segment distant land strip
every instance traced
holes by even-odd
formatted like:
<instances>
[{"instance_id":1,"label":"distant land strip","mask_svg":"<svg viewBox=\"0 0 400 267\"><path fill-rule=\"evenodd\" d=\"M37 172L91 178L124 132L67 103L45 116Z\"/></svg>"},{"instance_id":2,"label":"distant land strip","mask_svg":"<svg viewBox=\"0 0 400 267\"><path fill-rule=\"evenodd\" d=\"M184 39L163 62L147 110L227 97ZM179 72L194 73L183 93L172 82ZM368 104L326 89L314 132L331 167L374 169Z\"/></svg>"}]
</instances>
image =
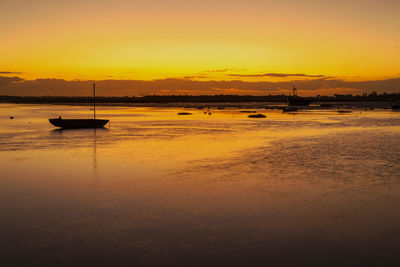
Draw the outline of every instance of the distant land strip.
<instances>
[{"instance_id":1,"label":"distant land strip","mask_svg":"<svg viewBox=\"0 0 400 267\"><path fill-rule=\"evenodd\" d=\"M156 103L160 104L184 102L185 103L222 103L257 102L286 102L289 95L271 95L263 96L241 95L166 95L147 95L149 96L131 97L96 97L96 103L112 104L127 103ZM4 95L0 97L0 103L20 103L43 104L62 104L89 103L93 103L93 97L52 96L10 96ZM387 93L378 94L374 92L373 93L360 95L341 95L337 94L333 96L299 97L311 100L313 102L352 102L375 101L400 102L400 92L387 94Z\"/></svg>"}]
</instances>

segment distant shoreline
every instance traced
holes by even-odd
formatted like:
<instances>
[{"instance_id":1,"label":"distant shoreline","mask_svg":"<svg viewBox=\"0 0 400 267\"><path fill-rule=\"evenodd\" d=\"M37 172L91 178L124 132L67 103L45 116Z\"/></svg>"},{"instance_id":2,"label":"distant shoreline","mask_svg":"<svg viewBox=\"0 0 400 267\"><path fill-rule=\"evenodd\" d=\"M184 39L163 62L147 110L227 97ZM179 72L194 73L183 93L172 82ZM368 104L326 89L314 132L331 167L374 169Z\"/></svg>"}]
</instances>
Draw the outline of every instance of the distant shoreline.
<instances>
[{"instance_id":1,"label":"distant shoreline","mask_svg":"<svg viewBox=\"0 0 400 267\"><path fill-rule=\"evenodd\" d=\"M212 108L223 109L227 108L260 109L284 109L287 105L287 96L146 96L144 97L96 97L96 105L100 106L129 107L151 107L192 108L199 109ZM335 108L378 109L391 109L391 103L400 102L400 94L392 94L390 95L362 96L347 96L307 97L311 102L309 107L301 107L301 109L326 109ZM41 97L0 96L0 104L11 104L54 105L87 106L93 105L93 97L51 97L47 96Z\"/></svg>"},{"instance_id":2,"label":"distant shoreline","mask_svg":"<svg viewBox=\"0 0 400 267\"><path fill-rule=\"evenodd\" d=\"M187 95L149 95L151 96L133 97L96 97L96 104L105 105L125 105L160 104L164 105L180 103L214 104L233 103L250 103L261 102L286 103L289 96L285 95L251 96L253 95L201 95L197 96ZM78 97L56 96L10 96L4 95L0 97L0 103L43 104L89 104L93 103L93 97ZM309 100L313 103L320 102L386 102L388 103L400 101L400 93L388 94L380 94L372 93L368 95L342 95L328 96L306 97L301 97Z\"/></svg>"}]
</instances>

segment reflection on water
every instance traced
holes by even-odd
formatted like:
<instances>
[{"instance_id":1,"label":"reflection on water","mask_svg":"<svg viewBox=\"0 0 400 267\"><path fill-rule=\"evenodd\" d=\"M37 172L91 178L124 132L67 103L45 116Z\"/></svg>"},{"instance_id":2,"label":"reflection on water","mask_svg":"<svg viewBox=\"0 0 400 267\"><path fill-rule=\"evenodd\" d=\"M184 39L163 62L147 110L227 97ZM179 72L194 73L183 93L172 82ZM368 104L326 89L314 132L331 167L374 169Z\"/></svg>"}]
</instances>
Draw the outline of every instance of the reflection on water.
<instances>
[{"instance_id":1,"label":"reflection on water","mask_svg":"<svg viewBox=\"0 0 400 267\"><path fill-rule=\"evenodd\" d=\"M385 110L364 111L356 110L349 114L339 114L333 110L309 111L287 114L272 110L256 110L266 115L266 119L251 119L236 109L212 110L212 115L204 114L202 110L190 109L191 116L176 116L186 108L104 107L98 116L112 120L110 129L56 130L46 120L63 110L63 117L79 117L87 114L87 108L78 106L20 105L1 104L0 109L0 211L2 215L0 233L4 242L0 243L1 266L14 265L150 265L214 265L233 266L256 265L395 265L399 263L400 183L400 114Z\"/></svg>"}]
</instances>

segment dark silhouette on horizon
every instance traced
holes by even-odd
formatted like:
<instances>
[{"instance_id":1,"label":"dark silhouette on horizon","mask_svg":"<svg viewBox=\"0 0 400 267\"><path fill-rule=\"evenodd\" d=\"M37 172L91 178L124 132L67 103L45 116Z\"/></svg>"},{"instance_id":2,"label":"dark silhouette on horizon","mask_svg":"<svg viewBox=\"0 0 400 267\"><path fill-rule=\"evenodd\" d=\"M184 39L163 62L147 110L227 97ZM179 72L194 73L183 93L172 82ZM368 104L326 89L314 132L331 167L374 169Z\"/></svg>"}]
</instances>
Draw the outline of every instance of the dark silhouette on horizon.
<instances>
[{"instance_id":1,"label":"dark silhouette on horizon","mask_svg":"<svg viewBox=\"0 0 400 267\"><path fill-rule=\"evenodd\" d=\"M299 97L297 94L297 88L293 86L293 95L287 98L288 106L309 106L311 102L312 101L308 98Z\"/></svg>"},{"instance_id":2,"label":"dark silhouette on horizon","mask_svg":"<svg viewBox=\"0 0 400 267\"><path fill-rule=\"evenodd\" d=\"M96 97L96 103L99 104L137 103L171 103L182 102L205 103L222 103L255 102L287 102L288 95L282 94L280 95L263 95L259 96L251 95L150 95L138 97L134 96L116 97ZM18 96L0 95L0 103L21 103L44 104L93 104L93 98L84 96ZM352 102L375 101L398 102L400 101L400 93L385 93L379 94L373 91L372 93L359 95L346 94L336 94L332 96L325 96L305 97L297 96L297 98L311 101L312 102Z\"/></svg>"}]
</instances>

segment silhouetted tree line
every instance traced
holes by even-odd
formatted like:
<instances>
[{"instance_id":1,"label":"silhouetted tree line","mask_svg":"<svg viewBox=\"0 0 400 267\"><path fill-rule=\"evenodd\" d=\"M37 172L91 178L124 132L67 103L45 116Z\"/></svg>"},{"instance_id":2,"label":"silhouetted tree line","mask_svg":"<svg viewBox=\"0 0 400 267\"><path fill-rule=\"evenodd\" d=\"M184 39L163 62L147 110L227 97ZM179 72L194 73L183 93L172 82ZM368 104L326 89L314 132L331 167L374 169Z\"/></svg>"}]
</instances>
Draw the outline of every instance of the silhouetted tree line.
<instances>
[{"instance_id":1,"label":"silhouetted tree line","mask_svg":"<svg viewBox=\"0 0 400 267\"><path fill-rule=\"evenodd\" d=\"M248 102L286 102L288 95L269 95L263 96L241 95L200 95L196 96L190 95L149 95L138 97L133 96L117 97L96 97L96 103L171 103L182 102L205 103ZM306 98L314 102L348 102L371 101L400 101L400 93L386 93L378 94L376 91L369 94L355 95L350 94L344 95L336 94L333 96L325 96L308 97ZM93 97L77 97L55 96L0 96L0 102L27 103L89 103L93 102Z\"/></svg>"}]
</instances>

